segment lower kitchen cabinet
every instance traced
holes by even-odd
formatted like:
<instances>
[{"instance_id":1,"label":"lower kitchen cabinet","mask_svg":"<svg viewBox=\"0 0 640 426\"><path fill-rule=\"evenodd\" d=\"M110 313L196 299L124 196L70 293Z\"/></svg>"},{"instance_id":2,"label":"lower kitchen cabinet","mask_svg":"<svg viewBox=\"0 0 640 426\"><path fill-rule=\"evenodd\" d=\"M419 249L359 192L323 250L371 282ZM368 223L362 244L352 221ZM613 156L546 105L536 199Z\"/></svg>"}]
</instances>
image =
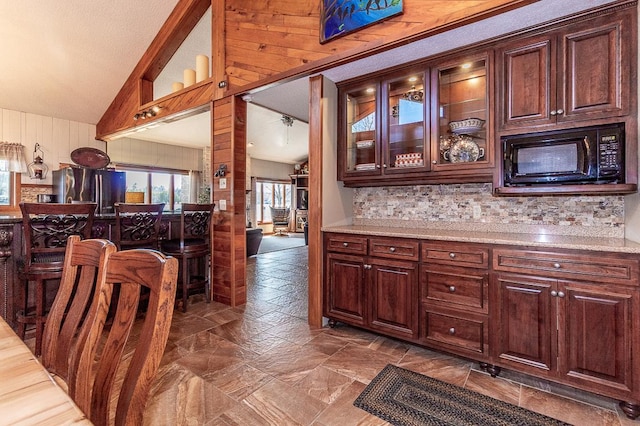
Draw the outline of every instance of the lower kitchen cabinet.
<instances>
[{"instance_id":1,"label":"lower kitchen cabinet","mask_svg":"<svg viewBox=\"0 0 640 426\"><path fill-rule=\"evenodd\" d=\"M386 335L416 342L418 335L418 251L419 243L416 241L375 238L360 240L348 235L334 234L325 234L325 268L324 315L333 324L337 321L366 328Z\"/></svg>"},{"instance_id":2,"label":"lower kitchen cabinet","mask_svg":"<svg viewBox=\"0 0 640 426\"><path fill-rule=\"evenodd\" d=\"M494 376L506 368L621 400L620 406L631 419L640 416L640 256L636 254L582 250L532 248L506 245L424 240L335 233L325 233L325 261L324 314L332 324L338 321L439 350L460 355L478 361Z\"/></svg>"}]
</instances>

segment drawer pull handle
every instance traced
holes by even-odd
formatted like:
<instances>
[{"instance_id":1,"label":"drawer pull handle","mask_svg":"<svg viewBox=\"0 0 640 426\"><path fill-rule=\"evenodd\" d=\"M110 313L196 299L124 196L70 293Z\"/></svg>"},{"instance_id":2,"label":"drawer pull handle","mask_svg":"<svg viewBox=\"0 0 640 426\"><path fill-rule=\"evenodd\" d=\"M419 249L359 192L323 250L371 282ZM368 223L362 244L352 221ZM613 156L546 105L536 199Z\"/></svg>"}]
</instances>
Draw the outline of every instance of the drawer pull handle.
<instances>
[{"instance_id":1,"label":"drawer pull handle","mask_svg":"<svg viewBox=\"0 0 640 426\"><path fill-rule=\"evenodd\" d=\"M449 252L449 256L452 260L453 259L456 257L456 254L452 252L450 254Z\"/></svg>"},{"instance_id":2,"label":"drawer pull handle","mask_svg":"<svg viewBox=\"0 0 640 426\"><path fill-rule=\"evenodd\" d=\"M347 242L343 242L343 246L346 247L348 247L348 243Z\"/></svg>"},{"instance_id":3,"label":"drawer pull handle","mask_svg":"<svg viewBox=\"0 0 640 426\"><path fill-rule=\"evenodd\" d=\"M389 251L393 253L394 251L395 253L396 249L395 247L391 247L390 246Z\"/></svg>"},{"instance_id":4,"label":"drawer pull handle","mask_svg":"<svg viewBox=\"0 0 640 426\"><path fill-rule=\"evenodd\" d=\"M450 292L452 293L456 291L456 287L454 286L450 286L449 289Z\"/></svg>"},{"instance_id":5,"label":"drawer pull handle","mask_svg":"<svg viewBox=\"0 0 640 426\"><path fill-rule=\"evenodd\" d=\"M555 269L558 269L562 266L558 263L554 263L553 266Z\"/></svg>"},{"instance_id":6,"label":"drawer pull handle","mask_svg":"<svg viewBox=\"0 0 640 426\"><path fill-rule=\"evenodd\" d=\"M455 328L454 329L453 327L449 329L449 333L450 335L454 335L456 331Z\"/></svg>"}]
</instances>

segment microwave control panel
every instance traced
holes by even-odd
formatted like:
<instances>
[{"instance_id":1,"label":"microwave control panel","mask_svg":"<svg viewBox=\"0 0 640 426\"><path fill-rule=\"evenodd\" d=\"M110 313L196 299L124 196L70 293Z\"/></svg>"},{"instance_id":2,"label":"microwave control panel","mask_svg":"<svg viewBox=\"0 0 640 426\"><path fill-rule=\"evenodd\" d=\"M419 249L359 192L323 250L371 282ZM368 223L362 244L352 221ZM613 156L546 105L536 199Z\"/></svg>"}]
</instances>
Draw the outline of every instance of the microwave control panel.
<instances>
[{"instance_id":1,"label":"microwave control panel","mask_svg":"<svg viewBox=\"0 0 640 426\"><path fill-rule=\"evenodd\" d=\"M619 174L622 168L621 161L621 154L622 144L620 140L620 135L616 133L599 135L598 147L599 149L599 176L609 176Z\"/></svg>"}]
</instances>

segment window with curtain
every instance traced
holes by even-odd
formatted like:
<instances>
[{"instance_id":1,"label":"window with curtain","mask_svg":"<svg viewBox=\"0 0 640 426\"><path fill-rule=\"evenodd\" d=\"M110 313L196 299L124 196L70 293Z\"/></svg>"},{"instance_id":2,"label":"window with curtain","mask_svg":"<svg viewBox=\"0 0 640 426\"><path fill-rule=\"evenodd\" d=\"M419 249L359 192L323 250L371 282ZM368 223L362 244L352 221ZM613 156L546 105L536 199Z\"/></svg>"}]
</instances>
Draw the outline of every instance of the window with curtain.
<instances>
[{"instance_id":1,"label":"window with curtain","mask_svg":"<svg viewBox=\"0 0 640 426\"><path fill-rule=\"evenodd\" d=\"M17 207L19 200L17 174L26 172L27 168L24 156L24 148L21 144L5 142L0 142L0 209L9 209Z\"/></svg>"}]
</instances>

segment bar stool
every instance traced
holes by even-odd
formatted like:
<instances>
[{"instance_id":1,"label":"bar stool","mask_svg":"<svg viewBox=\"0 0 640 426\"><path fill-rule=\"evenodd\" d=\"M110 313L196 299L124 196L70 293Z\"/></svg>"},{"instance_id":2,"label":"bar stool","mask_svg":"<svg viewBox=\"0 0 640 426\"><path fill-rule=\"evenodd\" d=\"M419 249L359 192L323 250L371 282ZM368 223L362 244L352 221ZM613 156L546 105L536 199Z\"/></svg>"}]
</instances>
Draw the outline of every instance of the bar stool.
<instances>
[{"instance_id":1,"label":"bar stool","mask_svg":"<svg viewBox=\"0 0 640 426\"><path fill-rule=\"evenodd\" d=\"M164 254L178 258L179 264L178 288L182 295L182 311L186 313L189 293L192 289L204 288L207 302L210 302L210 273L209 260L211 252L210 244L211 220L215 204L200 204L182 203L180 239L165 240L161 242L161 250Z\"/></svg>"},{"instance_id":2,"label":"bar stool","mask_svg":"<svg viewBox=\"0 0 640 426\"><path fill-rule=\"evenodd\" d=\"M20 203L23 218L24 248L25 258L18 261L18 275L25 283L20 288L18 298L19 308L16 319L18 326L18 334L24 341L26 324L31 323L35 324L35 355L39 356L41 352L43 330L46 319L47 301L47 282L61 279L67 240L72 235L78 235L84 239L90 238L96 207L96 203L68 204L40 203ZM29 307L29 285L34 282L34 306Z\"/></svg>"},{"instance_id":3,"label":"bar stool","mask_svg":"<svg viewBox=\"0 0 640 426\"><path fill-rule=\"evenodd\" d=\"M116 224L114 232L113 240L119 250L125 250L137 248L143 248L159 250L159 240L161 221L165 203L146 204L128 203L117 203L114 205L116 216Z\"/></svg>"}]
</instances>

